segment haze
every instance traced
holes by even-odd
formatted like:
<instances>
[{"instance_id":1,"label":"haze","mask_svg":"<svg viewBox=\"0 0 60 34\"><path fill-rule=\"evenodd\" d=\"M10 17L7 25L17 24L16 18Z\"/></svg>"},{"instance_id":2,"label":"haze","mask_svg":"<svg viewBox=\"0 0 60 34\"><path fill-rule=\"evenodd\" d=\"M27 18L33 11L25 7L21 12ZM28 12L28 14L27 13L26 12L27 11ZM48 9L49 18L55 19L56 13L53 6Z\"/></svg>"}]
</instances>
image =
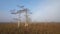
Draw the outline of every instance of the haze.
<instances>
[{"instance_id":1,"label":"haze","mask_svg":"<svg viewBox=\"0 0 60 34\"><path fill-rule=\"evenodd\" d=\"M17 5L24 5L26 8L29 8L32 13L31 17L32 21L34 21L34 22L37 21L37 22L60 22L60 0L0 0L0 22L10 22L10 21L14 21L12 18L17 17L15 15L10 14L9 10L16 9L17 10L19 9L17 6ZM24 19L24 18L21 18ZM22 16L23 17L23 16Z\"/></svg>"}]
</instances>

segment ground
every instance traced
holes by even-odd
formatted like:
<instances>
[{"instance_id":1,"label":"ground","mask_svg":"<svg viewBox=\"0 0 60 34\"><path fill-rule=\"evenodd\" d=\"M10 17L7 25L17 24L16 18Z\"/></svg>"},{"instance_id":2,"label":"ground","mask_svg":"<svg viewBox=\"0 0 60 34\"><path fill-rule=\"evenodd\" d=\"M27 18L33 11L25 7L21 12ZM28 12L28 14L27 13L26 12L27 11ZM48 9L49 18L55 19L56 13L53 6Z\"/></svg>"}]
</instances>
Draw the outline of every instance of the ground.
<instances>
[{"instance_id":1,"label":"ground","mask_svg":"<svg viewBox=\"0 0 60 34\"><path fill-rule=\"evenodd\" d=\"M16 26L18 26L17 23L0 23L0 34L60 34L60 23L29 23L29 26L27 27L24 26L24 23L21 23L19 28Z\"/></svg>"}]
</instances>

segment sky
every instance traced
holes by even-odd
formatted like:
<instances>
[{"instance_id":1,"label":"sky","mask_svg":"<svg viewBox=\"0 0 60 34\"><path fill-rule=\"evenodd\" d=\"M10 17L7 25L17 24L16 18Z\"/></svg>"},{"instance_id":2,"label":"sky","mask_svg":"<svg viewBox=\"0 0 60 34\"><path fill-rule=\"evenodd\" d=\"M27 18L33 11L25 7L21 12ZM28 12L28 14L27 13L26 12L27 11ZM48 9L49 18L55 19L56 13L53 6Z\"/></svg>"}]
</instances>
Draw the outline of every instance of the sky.
<instances>
[{"instance_id":1,"label":"sky","mask_svg":"<svg viewBox=\"0 0 60 34\"><path fill-rule=\"evenodd\" d=\"M10 22L15 20L12 19L16 17L16 15L13 15L11 13L10 10L14 9L19 10L21 8L17 7L18 5L24 5L26 8L29 8L29 9L33 13L31 14L31 18L34 23L36 21L36 22L60 22L60 0L0 0L0 22ZM24 18L21 18L24 19ZM23 16L22 17L23 17Z\"/></svg>"}]
</instances>

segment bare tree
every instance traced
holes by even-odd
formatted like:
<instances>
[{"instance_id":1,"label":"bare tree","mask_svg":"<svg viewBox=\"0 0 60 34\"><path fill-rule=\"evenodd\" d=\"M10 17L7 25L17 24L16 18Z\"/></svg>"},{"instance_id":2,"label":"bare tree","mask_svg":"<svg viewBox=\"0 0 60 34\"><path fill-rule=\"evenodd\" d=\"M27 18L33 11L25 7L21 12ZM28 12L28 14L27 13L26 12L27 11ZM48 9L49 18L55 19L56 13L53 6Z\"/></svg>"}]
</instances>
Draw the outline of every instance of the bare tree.
<instances>
[{"instance_id":1,"label":"bare tree","mask_svg":"<svg viewBox=\"0 0 60 34\"><path fill-rule=\"evenodd\" d=\"M20 7L20 6L17 7L23 8L20 10L16 12L19 13L25 13L26 21L25 22L25 26L28 26L29 20L30 22L29 14L31 14L31 13L28 8L26 8L23 6Z\"/></svg>"},{"instance_id":2,"label":"bare tree","mask_svg":"<svg viewBox=\"0 0 60 34\"><path fill-rule=\"evenodd\" d=\"M29 15L28 14L30 13L29 10L30 9L24 8L24 6L19 6L20 8L20 10L15 11L15 8L14 10L10 10L11 12L11 14L16 14L14 15L18 14L18 16L17 16L19 20L18 21L18 28L21 22L21 18L20 20L21 17L20 15L22 14L20 13L25 13L26 21L25 22L25 26L28 26L28 22L30 18L28 17Z\"/></svg>"}]
</instances>

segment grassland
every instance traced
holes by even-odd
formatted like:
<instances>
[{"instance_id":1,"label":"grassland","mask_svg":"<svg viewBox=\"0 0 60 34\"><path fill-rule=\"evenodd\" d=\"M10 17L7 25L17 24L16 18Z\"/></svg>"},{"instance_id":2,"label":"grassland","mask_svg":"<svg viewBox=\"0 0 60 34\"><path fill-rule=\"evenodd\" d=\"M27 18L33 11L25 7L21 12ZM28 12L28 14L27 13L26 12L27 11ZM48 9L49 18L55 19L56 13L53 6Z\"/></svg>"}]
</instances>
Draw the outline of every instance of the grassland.
<instances>
[{"instance_id":1,"label":"grassland","mask_svg":"<svg viewBox=\"0 0 60 34\"><path fill-rule=\"evenodd\" d=\"M29 26L27 27L24 26L24 23L21 23L19 28L17 27L17 23L0 23L0 34L60 34L60 23L54 23L50 22L52 23L29 23Z\"/></svg>"}]
</instances>

